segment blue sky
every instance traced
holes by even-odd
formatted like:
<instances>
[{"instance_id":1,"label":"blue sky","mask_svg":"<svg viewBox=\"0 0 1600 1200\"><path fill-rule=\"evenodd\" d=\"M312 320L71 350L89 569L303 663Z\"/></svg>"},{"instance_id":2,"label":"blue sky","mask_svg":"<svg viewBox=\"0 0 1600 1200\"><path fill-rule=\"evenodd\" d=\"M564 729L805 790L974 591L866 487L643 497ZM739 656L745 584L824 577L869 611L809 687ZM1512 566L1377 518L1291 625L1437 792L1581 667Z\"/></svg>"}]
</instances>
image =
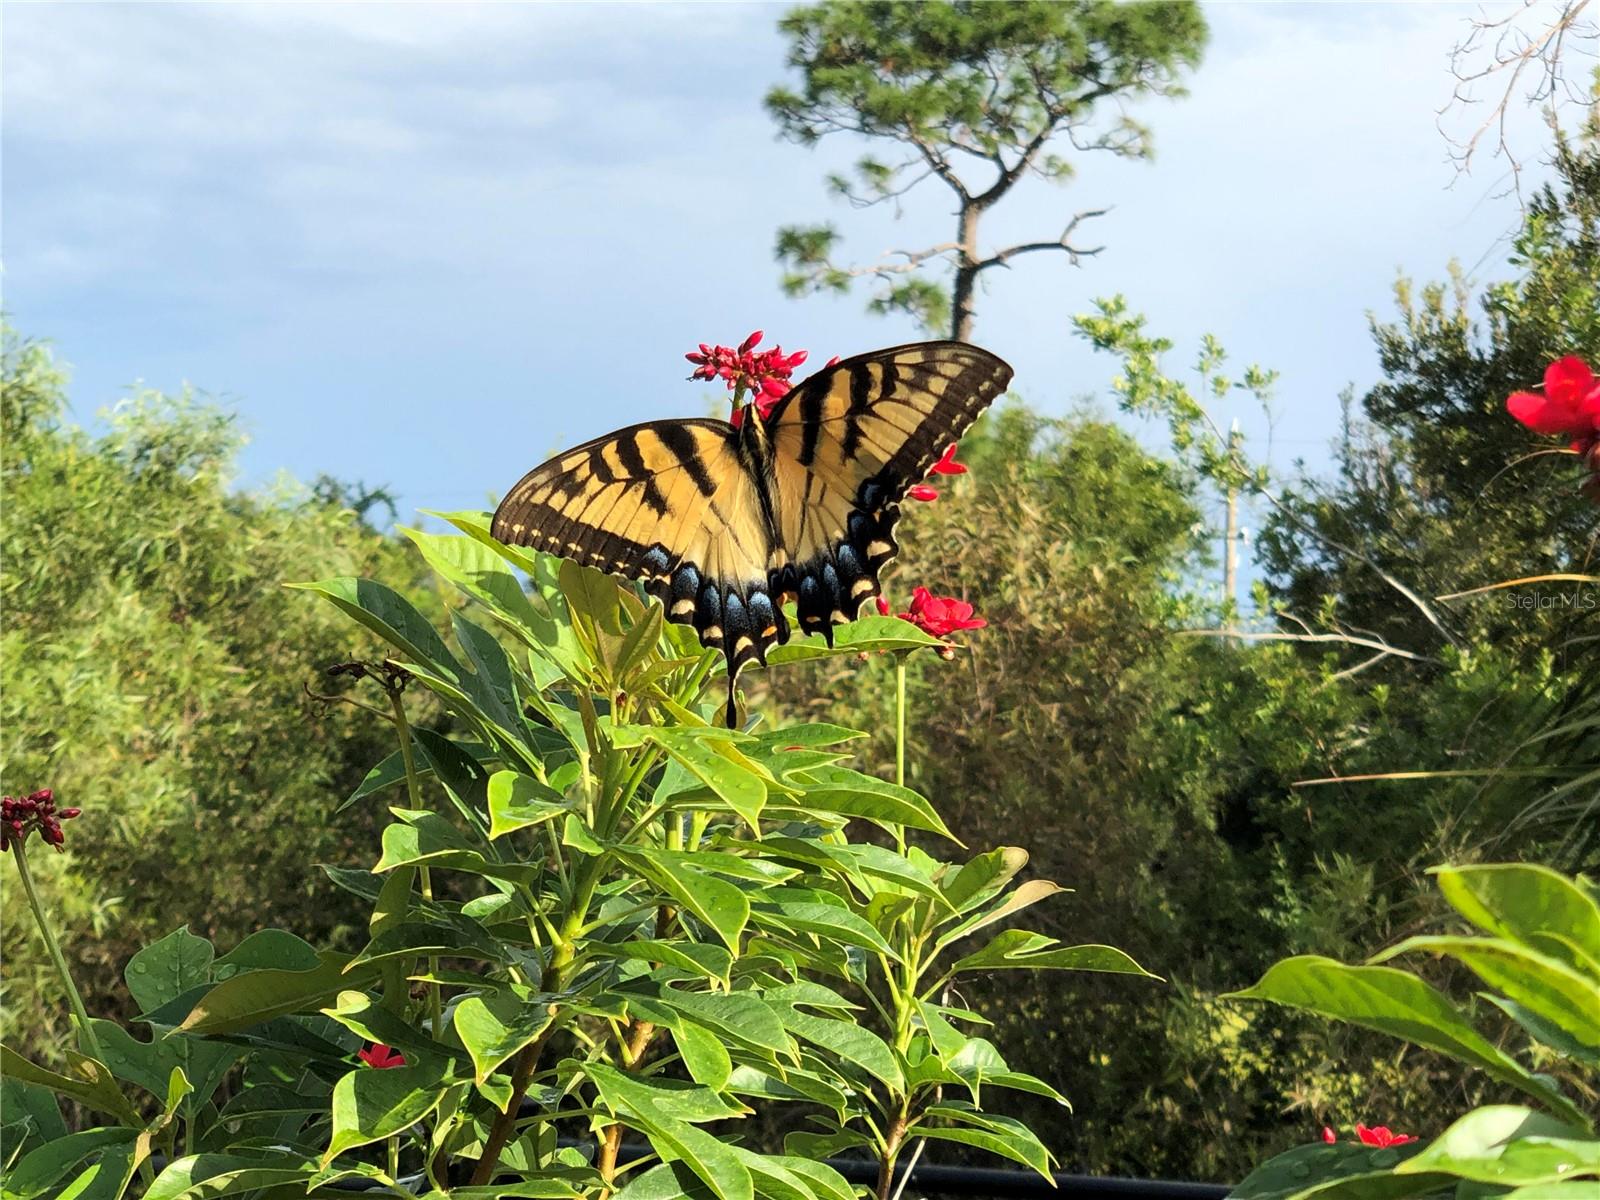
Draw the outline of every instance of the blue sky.
<instances>
[{"instance_id":1,"label":"blue sky","mask_svg":"<svg viewBox=\"0 0 1600 1200\"><path fill-rule=\"evenodd\" d=\"M858 297L784 298L770 250L777 225L834 219L857 258L946 238L951 224L943 192L915 193L898 223L886 209L855 211L828 200L821 177L862 150L841 140L814 152L777 140L760 98L785 76L778 5L9 5L4 18L4 305L22 332L51 339L73 369L73 411L85 422L137 381L169 391L189 383L239 410L251 435L240 482L324 473L392 486L408 521L414 509L483 505L551 451L632 421L707 411L710 390L685 382L684 352L703 339L733 342L755 327L822 360L920 336L909 320L867 316ZM1074 269L1059 255L1033 255L995 281L981 302L976 340L1014 363L1018 393L1050 412L1106 393L1116 365L1071 336L1069 317L1120 290L1189 360L1202 332L1216 332L1239 364L1253 360L1282 371L1273 428L1241 409L1261 455L1321 462L1338 423L1338 391L1377 376L1364 313L1386 313L1397 272L1437 279L1454 256L1480 280L1497 276L1518 209L1495 162L1457 181L1434 115L1449 97L1448 54L1477 5L1324 5L1210 5L1213 41L1187 100L1145 106L1159 155L1150 165L1084 158L1070 187L1030 184L993 214L994 242L1052 236L1075 209L1114 205L1089 235L1108 249ZM1515 111L1511 132L1533 156L1546 144L1535 113Z\"/></svg>"}]
</instances>

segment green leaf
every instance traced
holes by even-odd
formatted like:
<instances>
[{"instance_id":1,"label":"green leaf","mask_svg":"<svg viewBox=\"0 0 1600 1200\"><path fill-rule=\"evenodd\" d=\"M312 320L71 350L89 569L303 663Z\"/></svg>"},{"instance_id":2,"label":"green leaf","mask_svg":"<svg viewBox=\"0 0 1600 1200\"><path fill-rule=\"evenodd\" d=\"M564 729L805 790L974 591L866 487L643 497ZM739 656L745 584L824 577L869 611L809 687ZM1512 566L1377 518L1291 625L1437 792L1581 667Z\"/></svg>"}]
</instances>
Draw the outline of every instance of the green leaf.
<instances>
[{"instance_id":1,"label":"green leaf","mask_svg":"<svg viewBox=\"0 0 1600 1200\"><path fill-rule=\"evenodd\" d=\"M711 943L695 943L684 941L630 940L618 943L587 942L584 947L584 954L590 957L627 959L667 965L727 985L733 957L726 949Z\"/></svg>"},{"instance_id":2,"label":"green leaf","mask_svg":"<svg viewBox=\"0 0 1600 1200\"><path fill-rule=\"evenodd\" d=\"M571 810L571 803L558 792L528 775L503 769L490 777L487 788L487 805L490 818L490 838L498 838L516 830L535 826L565 815Z\"/></svg>"},{"instance_id":3,"label":"green leaf","mask_svg":"<svg viewBox=\"0 0 1600 1200\"><path fill-rule=\"evenodd\" d=\"M185 925L141 950L130 959L124 972L125 982L141 1010L148 1013L193 987L210 982L214 951L210 941L191 934Z\"/></svg>"},{"instance_id":4,"label":"green leaf","mask_svg":"<svg viewBox=\"0 0 1600 1200\"><path fill-rule=\"evenodd\" d=\"M70 1050L65 1051L68 1074L59 1074L32 1063L8 1047L0 1045L0 1077L38 1086L82 1103L92 1110L105 1113L130 1126L138 1126L142 1124L132 1106L117 1086L110 1071L99 1062Z\"/></svg>"},{"instance_id":5,"label":"green leaf","mask_svg":"<svg viewBox=\"0 0 1600 1200\"><path fill-rule=\"evenodd\" d=\"M450 822L432 812L396 808L391 810L398 820L385 828L382 837L383 855L372 871L379 873L406 865L438 867L519 882L530 882L537 874L536 868L527 865L493 862Z\"/></svg>"},{"instance_id":6,"label":"green leaf","mask_svg":"<svg viewBox=\"0 0 1600 1200\"><path fill-rule=\"evenodd\" d=\"M934 945L936 954L960 938L1000 921L1065 890L1048 880L1030 880L1022 884L982 911L968 916L946 929Z\"/></svg>"},{"instance_id":7,"label":"green leaf","mask_svg":"<svg viewBox=\"0 0 1600 1200\"><path fill-rule=\"evenodd\" d=\"M1600 1053L1579 1043L1564 1031L1548 1022L1542 1017L1503 997L1487 993L1477 993L1481 997L1499 1008L1518 1024L1533 1038L1560 1054L1600 1068Z\"/></svg>"},{"instance_id":8,"label":"green leaf","mask_svg":"<svg viewBox=\"0 0 1600 1200\"><path fill-rule=\"evenodd\" d=\"M1585 1131L1522 1106L1494 1105L1478 1108L1459 1119L1416 1155L1396 1168L1400 1174L1437 1172L1497 1185L1527 1185L1558 1182L1565 1179L1600 1174L1600 1140L1585 1136Z\"/></svg>"},{"instance_id":9,"label":"green leaf","mask_svg":"<svg viewBox=\"0 0 1600 1200\"><path fill-rule=\"evenodd\" d=\"M688 1021L701 1025L729 1041L777 1056L792 1057L792 1048L777 1013L759 996L751 992L718 993L689 991L649 979L637 979L618 986L615 992L628 998L631 1006L655 1004L666 1007Z\"/></svg>"},{"instance_id":10,"label":"green leaf","mask_svg":"<svg viewBox=\"0 0 1600 1200\"><path fill-rule=\"evenodd\" d=\"M1530 864L1501 864L1465 867L1443 867L1433 870L1443 894L1467 919L1490 933L1526 944L1549 955L1566 959L1568 966L1600 975L1600 902L1569 879L1548 868Z\"/></svg>"},{"instance_id":11,"label":"green leaf","mask_svg":"<svg viewBox=\"0 0 1600 1200\"><path fill-rule=\"evenodd\" d=\"M959 971L1007 969L1058 969L1129 974L1150 978L1159 978L1146 971L1122 951L1110 946L1093 944L1057 948L1057 940L1036 933L1019 930L1008 930L997 935L981 949L957 961L952 969Z\"/></svg>"},{"instance_id":12,"label":"green leaf","mask_svg":"<svg viewBox=\"0 0 1600 1200\"><path fill-rule=\"evenodd\" d=\"M320 594L409 659L455 679L461 678L465 672L431 624L409 601L386 586L373 580L339 577L316 582L290 583L288 587Z\"/></svg>"},{"instance_id":13,"label":"green leaf","mask_svg":"<svg viewBox=\"0 0 1600 1200\"><path fill-rule=\"evenodd\" d=\"M107 1149L99 1160L81 1173L57 1194L56 1200L120 1200L131 1182L138 1164L146 1156L136 1144Z\"/></svg>"},{"instance_id":14,"label":"green leaf","mask_svg":"<svg viewBox=\"0 0 1600 1200\"><path fill-rule=\"evenodd\" d=\"M925 1110L922 1121L915 1125L909 1135L961 1143L979 1148L1027 1166L1053 1182L1050 1154L1037 1137L1022 1123L1011 1118L979 1112L960 1102L947 1102L931 1105ZM948 1120L957 1123L951 1126L935 1126L925 1123L933 1119Z\"/></svg>"},{"instance_id":15,"label":"green leaf","mask_svg":"<svg viewBox=\"0 0 1600 1200\"><path fill-rule=\"evenodd\" d=\"M909 622L896 617L865 616L835 628L832 649L820 638L808 637L796 638L784 645L768 650L767 662L774 665L877 651L891 652L943 646L941 641L926 634Z\"/></svg>"},{"instance_id":16,"label":"green leaf","mask_svg":"<svg viewBox=\"0 0 1600 1200\"><path fill-rule=\"evenodd\" d=\"M279 929L264 929L249 934L230 952L215 960L212 966L213 977L219 981L245 970L278 969L295 971L314 970L320 965L319 953L312 945L290 932Z\"/></svg>"},{"instance_id":17,"label":"green leaf","mask_svg":"<svg viewBox=\"0 0 1600 1200\"><path fill-rule=\"evenodd\" d=\"M1474 937L1424 936L1410 938L1374 958L1377 963L1409 951L1419 950L1453 957L1516 1003L1545 1019L1592 1052L1600 1052L1600 980L1584 975L1563 962L1508 940Z\"/></svg>"},{"instance_id":18,"label":"green leaf","mask_svg":"<svg viewBox=\"0 0 1600 1200\"><path fill-rule=\"evenodd\" d=\"M4 1177L6 1199L28 1200L48 1189L87 1157L111 1147L131 1143L138 1135L138 1129L118 1127L92 1129L55 1138L25 1155Z\"/></svg>"},{"instance_id":19,"label":"green leaf","mask_svg":"<svg viewBox=\"0 0 1600 1200\"><path fill-rule=\"evenodd\" d=\"M0 1110L8 1124L22 1120L29 1124L34 1135L47 1142L68 1135L68 1129L62 1116L59 1103L51 1092L43 1087L8 1076L0 1077Z\"/></svg>"},{"instance_id":20,"label":"green leaf","mask_svg":"<svg viewBox=\"0 0 1600 1200\"><path fill-rule=\"evenodd\" d=\"M617 1112L634 1113L643 1112L693 1124L745 1116L750 1110L741 1105L731 1103L712 1088L674 1079L634 1075L602 1063L589 1062L584 1064L584 1071L595 1083L608 1107Z\"/></svg>"},{"instance_id":21,"label":"green leaf","mask_svg":"<svg viewBox=\"0 0 1600 1200\"><path fill-rule=\"evenodd\" d=\"M343 955L321 952L316 970L259 970L242 973L221 982L202 996L177 1028L197 1034L232 1034L286 1014L319 1010L333 1000L341 990L363 987L376 977L376 969L365 965L346 970L352 960Z\"/></svg>"},{"instance_id":22,"label":"green leaf","mask_svg":"<svg viewBox=\"0 0 1600 1200\"><path fill-rule=\"evenodd\" d=\"M590 1063L584 1068L594 1080L607 1107L647 1134L655 1151L668 1161L682 1161L721 1200L755 1200L752 1177L735 1149L676 1114L685 1111L693 1113L719 1111L729 1115L724 1104L708 1089L692 1087L693 1099L685 1090L669 1096L665 1081L653 1081L654 1086L602 1064ZM697 1119L712 1120L718 1118L707 1116Z\"/></svg>"},{"instance_id":23,"label":"green leaf","mask_svg":"<svg viewBox=\"0 0 1600 1200\"><path fill-rule=\"evenodd\" d=\"M1029 857L1025 849L1017 847L1000 847L994 850L978 855L959 868L947 874L940 884L944 897L952 908L962 913L972 910L992 897L1027 864Z\"/></svg>"},{"instance_id":24,"label":"green leaf","mask_svg":"<svg viewBox=\"0 0 1600 1200\"><path fill-rule=\"evenodd\" d=\"M806 999L803 990L788 987L770 989L764 998L778 1013L784 1027L800 1039L862 1070L885 1084L897 1095L904 1092L905 1080L895 1053L885 1041L869 1029L855 1022L815 1016L802 1011L795 1005L812 1002Z\"/></svg>"},{"instance_id":25,"label":"green leaf","mask_svg":"<svg viewBox=\"0 0 1600 1200\"><path fill-rule=\"evenodd\" d=\"M173 1070L180 1070L193 1082L200 1101L208 1100L242 1051L237 1047L178 1034L167 1037L156 1036L149 1042L139 1041L120 1025L110 1021L91 1019L108 1068L119 1078L142 1088L158 1099L166 1097Z\"/></svg>"},{"instance_id":26,"label":"green leaf","mask_svg":"<svg viewBox=\"0 0 1600 1200\"><path fill-rule=\"evenodd\" d=\"M459 1060L464 1064L466 1057L460 1049L443 1043L414 1027L365 992L347 991L339 995L335 1004L323 1010L324 1014L351 1031L364 1041L388 1045L404 1053L411 1065L418 1065L425 1056L441 1056Z\"/></svg>"},{"instance_id":27,"label":"green leaf","mask_svg":"<svg viewBox=\"0 0 1600 1200\"><path fill-rule=\"evenodd\" d=\"M813 809L871 821L885 827L899 825L932 832L955 841L954 837L926 799L909 789L840 766L822 766L798 773L795 778L805 789L798 811ZM788 809L787 802L778 802Z\"/></svg>"},{"instance_id":28,"label":"green leaf","mask_svg":"<svg viewBox=\"0 0 1600 1200\"><path fill-rule=\"evenodd\" d=\"M750 917L750 907L745 895L738 887L689 865L673 852L636 847L618 847L616 852L719 936L735 956L739 953L739 939Z\"/></svg>"},{"instance_id":29,"label":"green leaf","mask_svg":"<svg viewBox=\"0 0 1600 1200\"><path fill-rule=\"evenodd\" d=\"M714 1200L717 1194L700 1179L685 1162L670 1162L658 1165L636 1177L613 1196L612 1200Z\"/></svg>"},{"instance_id":30,"label":"green leaf","mask_svg":"<svg viewBox=\"0 0 1600 1200\"><path fill-rule=\"evenodd\" d=\"M483 1083L505 1062L545 1032L554 1020L557 1010L550 996L522 997L508 990L487 997L469 996L456 1006L453 1019L455 1028L472 1059L476 1082Z\"/></svg>"},{"instance_id":31,"label":"green leaf","mask_svg":"<svg viewBox=\"0 0 1600 1200\"><path fill-rule=\"evenodd\" d=\"M1347 1142L1331 1144L1317 1143L1303 1145L1280 1154L1257 1167L1229 1195L1228 1200L1366 1200L1400 1200L1404 1197L1435 1193L1455 1182L1447 1175L1397 1175L1390 1170L1424 1149L1420 1143L1378 1148Z\"/></svg>"},{"instance_id":32,"label":"green leaf","mask_svg":"<svg viewBox=\"0 0 1600 1200\"><path fill-rule=\"evenodd\" d=\"M186 1156L168 1164L145 1194L144 1200L216 1200L220 1197L288 1184L303 1184L315 1174L315 1165L288 1155L251 1156L213 1153Z\"/></svg>"},{"instance_id":33,"label":"green leaf","mask_svg":"<svg viewBox=\"0 0 1600 1200\"><path fill-rule=\"evenodd\" d=\"M747 1064L741 1064L732 1071L726 1088L735 1094L763 1099L784 1101L807 1100L830 1108L843 1119L850 1100L845 1090L824 1075L836 1076L836 1072L812 1056L802 1054L802 1061L817 1066L815 1070L786 1067L781 1077Z\"/></svg>"},{"instance_id":34,"label":"green leaf","mask_svg":"<svg viewBox=\"0 0 1600 1200\"><path fill-rule=\"evenodd\" d=\"M735 744L741 735L718 727L652 727L620 727L616 732L618 746L627 745L627 735L632 732L642 741L657 745L754 829L768 801L767 781L758 765L741 753Z\"/></svg>"},{"instance_id":35,"label":"green leaf","mask_svg":"<svg viewBox=\"0 0 1600 1200\"><path fill-rule=\"evenodd\" d=\"M421 955L468 958L497 963L507 961L510 956L505 946L477 922L462 914L445 914L432 922L406 922L387 929L372 939L352 962L352 966L370 967L389 959L414 957Z\"/></svg>"},{"instance_id":36,"label":"green leaf","mask_svg":"<svg viewBox=\"0 0 1600 1200\"><path fill-rule=\"evenodd\" d=\"M1486 1070L1490 1075L1525 1092L1567 1118L1583 1123L1585 1118L1563 1095L1484 1039L1445 996L1420 979L1397 969L1377 966L1348 966L1320 956L1297 956L1274 964L1256 985L1226 998L1273 1001L1364 1026L1444 1053Z\"/></svg>"},{"instance_id":37,"label":"green leaf","mask_svg":"<svg viewBox=\"0 0 1600 1200\"><path fill-rule=\"evenodd\" d=\"M755 904L751 906L751 919L757 924L769 928L816 934L845 946L868 949L899 962L900 956L872 925L845 908L829 904L794 902L779 904Z\"/></svg>"},{"instance_id":38,"label":"green leaf","mask_svg":"<svg viewBox=\"0 0 1600 1200\"><path fill-rule=\"evenodd\" d=\"M417 1065L379 1069L363 1066L344 1075L335 1086L332 1099L332 1139L322 1161L324 1166L345 1150L383 1139L408 1129L436 1109L448 1089L446 1060L436 1058Z\"/></svg>"},{"instance_id":39,"label":"green leaf","mask_svg":"<svg viewBox=\"0 0 1600 1200\"><path fill-rule=\"evenodd\" d=\"M701 1025L691 1022L681 1022L671 1033L686 1070L695 1082L716 1091L721 1091L727 1086L733 1067L727 1048L718 1036Z\"/></svg>"}]
</instances>

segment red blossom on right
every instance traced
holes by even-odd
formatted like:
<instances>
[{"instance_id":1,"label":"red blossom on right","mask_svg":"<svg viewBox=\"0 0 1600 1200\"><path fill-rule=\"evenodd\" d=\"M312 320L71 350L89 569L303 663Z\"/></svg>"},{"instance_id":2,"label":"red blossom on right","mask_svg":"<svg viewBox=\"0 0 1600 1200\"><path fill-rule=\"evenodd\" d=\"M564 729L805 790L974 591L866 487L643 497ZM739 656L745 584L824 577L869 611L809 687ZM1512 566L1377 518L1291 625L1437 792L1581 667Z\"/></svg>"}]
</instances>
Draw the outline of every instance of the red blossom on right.
<instances>
[{"instance_id":1,"label":"red blossom on right","mask_svg":"<svg viewBox=\"0 0 1600 1200\"><path fill-rule=\"evenodd\" d=\"M1600 503L1600 383L1589 366L1577 355L1568 355L1550 364L1545 371L1543 393L1520 391L1507 397L1506 406L1512 416L1536 433L1568 437L1571 448L1590 473L1582 488L1584 493Z\"/></svg>"},{"instance_id":2,"label":"red blossom on right","mask_svg":"<svg viewBox=\"0 0 1600 1200\"><path fill-rule=\"evenodd\" d=\"M358 1052L357 1057L368 1066L377 1069L388 1069L406 1066L406 1059L402 1053L383 1043L373 1043L370 1048L365 1048Z\"/></svg>"},{"instance_id":3,"label":"red blossom on right","mask_svg":"<svg viewBox=\"0 0 1600 1200\"><path fill-rule=\"evenodd\" d=\"M1393 1133L1387 1126L1370 1127L1359 1123L1354 1127L1359 1144L1380 1148L1402 1145L1418 1140L1414 1135ZM1324 1126L1322 1132L1322 1139L1325 1143L1334 1144L1339 1140L1332 1127Z\"/></svg>"},{"instance_id":4,"label":"red blossom on right","mask_svg":"<svg viewBox=\"0 0 1600 1200\"><path fill-rule=\"evenodd\" d=\"M955 632L983 628L988 622L975 616L973 605L955 598L934 596L927 588L919 586L913 590L913 597L908 610L897 615L931 636L942 639ZM880 595L875 600L880 615L889 616L893 608L886 597ZM953 648L940 647L941 656L948 659L954 656Z\"/></svg>"}]
</instances>

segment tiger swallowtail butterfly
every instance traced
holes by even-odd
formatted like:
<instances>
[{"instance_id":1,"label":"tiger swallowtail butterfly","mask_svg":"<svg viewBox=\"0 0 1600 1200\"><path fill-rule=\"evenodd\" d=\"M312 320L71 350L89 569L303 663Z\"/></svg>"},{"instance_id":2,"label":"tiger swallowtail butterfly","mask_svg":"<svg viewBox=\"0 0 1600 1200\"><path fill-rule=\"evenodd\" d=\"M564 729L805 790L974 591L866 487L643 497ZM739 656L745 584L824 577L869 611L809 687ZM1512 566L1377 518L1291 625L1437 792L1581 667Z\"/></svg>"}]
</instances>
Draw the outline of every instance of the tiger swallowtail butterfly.
<instances>
[{"instance_id":1,"label":"tiger swallowtail butterfly","mask_svg":"<svg viewBox=\"0 0 1600 1200\"><path fill-rule=\"evenodd\" d=\"M499 503L490 531L502 543L526 546L644 584L664 604L668 620L693 626L703 645L723 651L728 669L727 725L736 726L735 682L741 668L790 638L784 603L793 599L801 632L821 634L832 646L834 626L856 618L862 605L880 593L880 571L898 552L895 529L906 493L1008 385L1013 370L998 357L964 342L942 341L903 345L839 361L806 378L777 401L764 422L749 408L739 426L717 419L659 420L622 429L563 452L526 474Z\"/></svg>"}]
</instances>

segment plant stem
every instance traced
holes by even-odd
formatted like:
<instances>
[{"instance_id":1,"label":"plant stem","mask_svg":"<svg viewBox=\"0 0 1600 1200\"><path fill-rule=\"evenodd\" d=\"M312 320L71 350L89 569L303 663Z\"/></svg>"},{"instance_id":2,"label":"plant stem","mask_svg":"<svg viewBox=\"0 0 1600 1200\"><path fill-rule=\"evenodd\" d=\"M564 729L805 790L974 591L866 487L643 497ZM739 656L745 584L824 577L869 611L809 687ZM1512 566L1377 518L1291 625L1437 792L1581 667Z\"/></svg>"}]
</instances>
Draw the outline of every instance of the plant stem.
<instances>
[{"instance_id":1,"label":"plant stem","mask_svg":"<svg viewBox=\"0 0 1600 1200\"><path fill-rule=\"evenodd\" d=\"M71 975L67 962L51 928L34 886L26 860L23 841L19 839L13 842L14 855L27 899L50 956L57 970L68 996L80 1034L81 1043L91 1056L104 1065L105 1057L93 1029L81 996Z\"/></svg>"},{"instance_id":2,"label":"plant stem","mask_svg":"<svg viewBox=\"0 0 1600 1200\"><path fill-rule=\"evenodd\" d=\"M895 657L896 687L896 784L904 788L906 776L905 763L907 718L905 653L897 653ZM897 825L894 831L898 850L902 855L905 851L905 841L903 829Z\"/></svg>"},{"instance_id":3,"label":"plant stem","mask_svg":"<svg viewBox=\"0 0 1600 1200\"><path fill-rule=\"evenodd\" d=\"M411 807L415 810L422 809L420 785L414 757L412 732L405 710L402 692L397 686L388 691L394 722L399 740ZM439 985L432 981L428 986L428 1005L432 1037L442 1040L442 999ZM419 879L422 896L427 902L434 900L429 868L424 865L419 868ZM427 962L429 976L437 975L438 958L429 957Z\"/></svg>"},{"instance_id":4,"label":"plant stem","mask_svg":"<svg viewBox=\"0 0 1600 1200\"><path fill-rule=\"evenodd\" d=\"M879 1200L890 1200L896 1159L907 1127L907 1115L903 1109L895 1118L888 1131L875 1194Z\"/></svg>"}]
</instances>

